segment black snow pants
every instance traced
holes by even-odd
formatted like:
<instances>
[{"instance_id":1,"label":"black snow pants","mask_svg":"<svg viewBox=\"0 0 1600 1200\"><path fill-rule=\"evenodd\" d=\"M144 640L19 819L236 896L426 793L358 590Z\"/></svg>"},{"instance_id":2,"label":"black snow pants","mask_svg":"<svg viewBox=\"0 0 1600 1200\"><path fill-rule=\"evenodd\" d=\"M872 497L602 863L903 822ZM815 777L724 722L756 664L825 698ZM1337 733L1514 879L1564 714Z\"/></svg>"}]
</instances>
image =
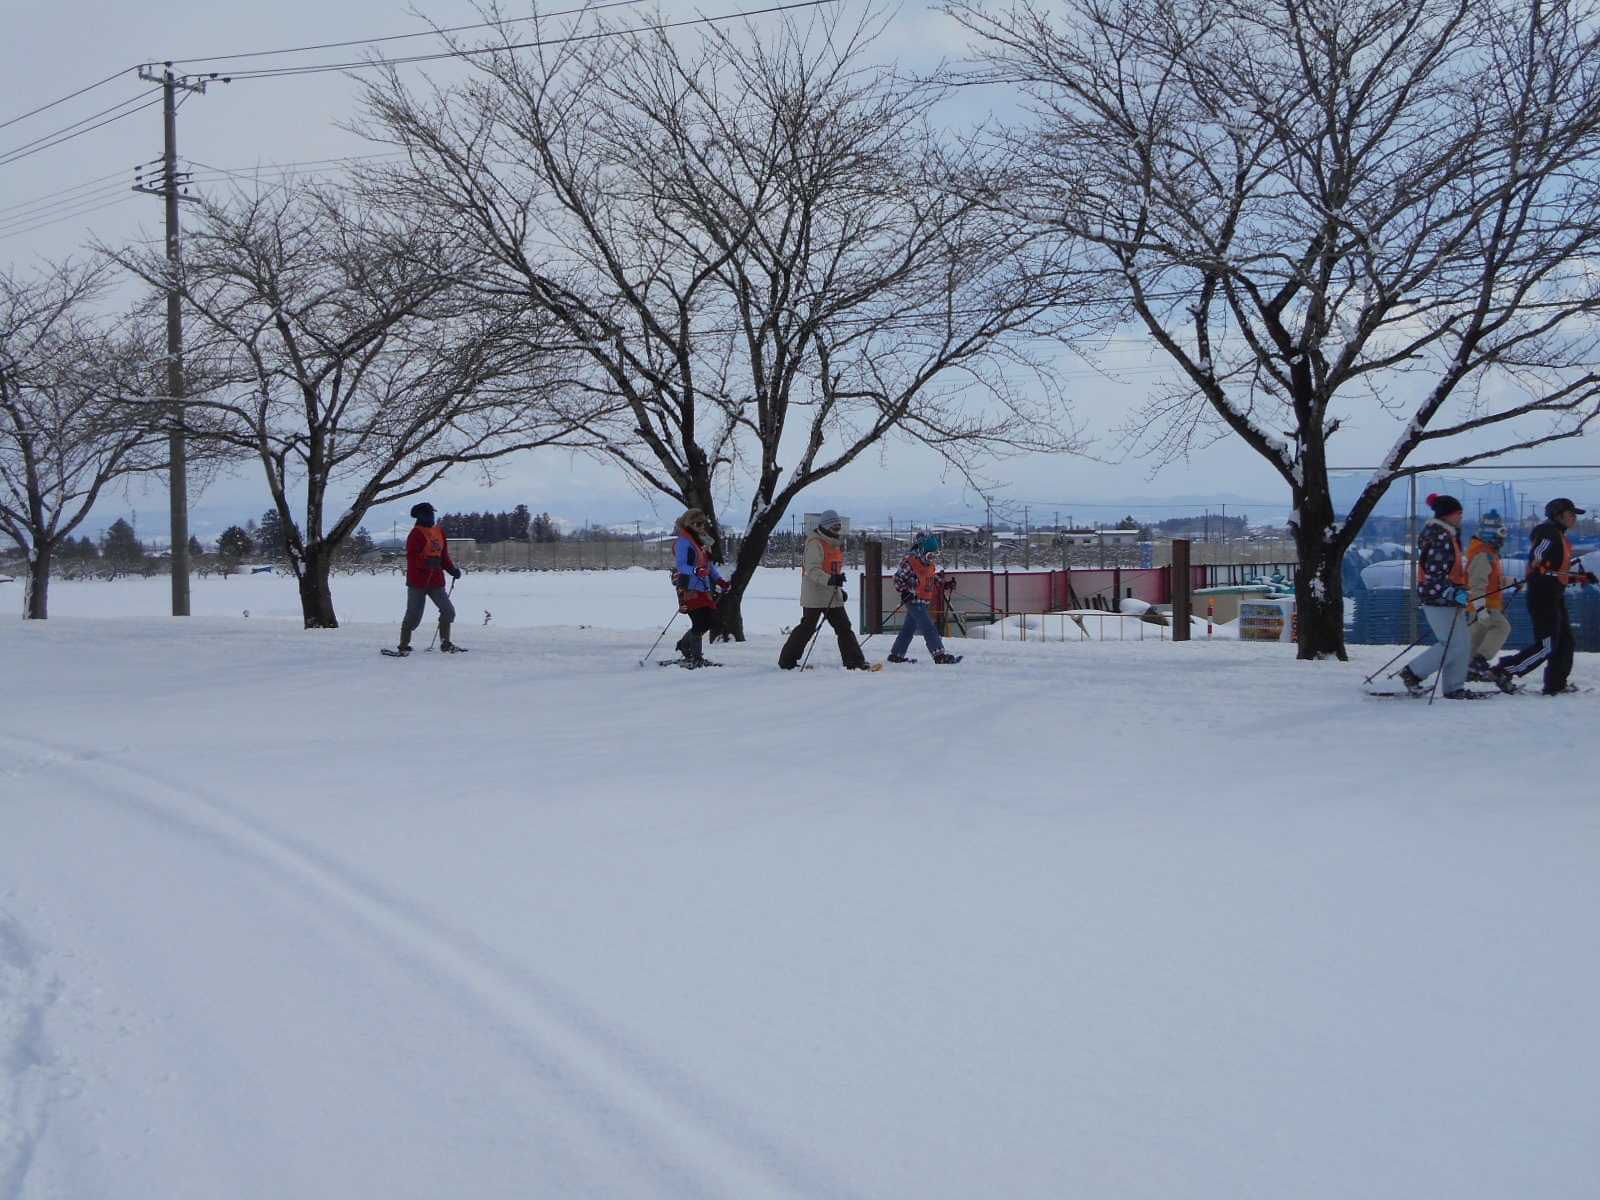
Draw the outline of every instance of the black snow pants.
<instances>
[{"instance_id":1,"label":"black snow pants","mask_svg":"<svg viewBox=\"0 0 1600 1200\"><path fill-rule=\"evenodd\" d=\"M1517 653L1496 663L1498 669L1518 677L1528 674L1540 666L1544 667L1543 691L1546 695L1559 693L1566 687L1573 664L1574 638L1564 590L1541 595L1530 588L1526 595L1526 601L1534 632L1534 643Z\"/></svg>"}]
</instances>

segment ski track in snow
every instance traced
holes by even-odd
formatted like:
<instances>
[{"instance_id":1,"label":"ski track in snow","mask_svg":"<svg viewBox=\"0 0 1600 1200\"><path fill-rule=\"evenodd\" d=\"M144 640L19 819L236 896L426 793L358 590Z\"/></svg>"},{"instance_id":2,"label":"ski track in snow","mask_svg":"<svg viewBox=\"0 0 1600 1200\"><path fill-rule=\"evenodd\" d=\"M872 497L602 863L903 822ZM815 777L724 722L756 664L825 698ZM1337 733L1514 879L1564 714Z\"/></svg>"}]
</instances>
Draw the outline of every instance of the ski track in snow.
<instances>
[{"instance_id":1,"label":"ski track in snow","mask_svg":"<svg viewBox=\"0 0 1600 1200\"><path fill-rule=\"evenodd\" d=\"M377 942L429 988L449 993L477 1014L480 1030L493 1030L508 1059L564 1092L579 1089L584 1107L620 1120L645 1156L663 1168L682 1171L687 1195L747 1200L765 1197L847 1197L850 1193L813 1161L742 1124L733 1109L696 1082L653 1061L644 1047L631 1043L553 985L468 935L446 927L416 906L313 847L246 817L191 786L98 753L0 737L17 764L7 774L47 771L73 777L100 802L133 812L189 844L254 869L297 900L314 899L320 913ZM8 1099L0 1126L0 1200L17 1200L45 1122L49 1081L41 1024L53 993L23 932L0 911L0 996L6 1014L0 1022L0 1059Z\"/></svg>"},{"instance_id":2,"label":"ski track in snow","mask_svg":"<svg viewBox=\"0 0 1600 1200\"><path fill-rule=\"evenodd\" d=\"M19 1197L37 1146L45 1130L49 1101L57 1082L42 1028L45 1014L55 999L55 981L45 971L42 952L10 917L0 911L0 1200L15 1200Z\"/></svg>"}]
</instances>

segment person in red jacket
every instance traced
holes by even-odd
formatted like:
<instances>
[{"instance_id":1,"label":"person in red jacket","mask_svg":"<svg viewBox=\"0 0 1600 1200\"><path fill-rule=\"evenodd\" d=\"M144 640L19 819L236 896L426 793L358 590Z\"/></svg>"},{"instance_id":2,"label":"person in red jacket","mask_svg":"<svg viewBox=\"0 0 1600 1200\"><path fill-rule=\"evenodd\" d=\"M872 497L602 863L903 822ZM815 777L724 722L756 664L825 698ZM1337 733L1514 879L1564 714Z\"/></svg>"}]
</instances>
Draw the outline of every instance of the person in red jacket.
<instances>
[{"instance_id":1,"label":"person in red jacket","mask_svg":"<svg viewBox=\"0 0 1600 1200\"><path fill-rule=\"evenodd\" d=\"M438 611L440 650L447 652L461 652L465 649L454 644L449 633L456 614L445 583L446 573L453 579L460 579L461 571L450 558L445 531L435 521L435 510L431 504L423 502L412 507L410 514L417 522L407 539L407 608L402 624L398 653L402 655L410 654L412 633L421 624L426 600L432 600Z\"/></svg>"}]
</instances>

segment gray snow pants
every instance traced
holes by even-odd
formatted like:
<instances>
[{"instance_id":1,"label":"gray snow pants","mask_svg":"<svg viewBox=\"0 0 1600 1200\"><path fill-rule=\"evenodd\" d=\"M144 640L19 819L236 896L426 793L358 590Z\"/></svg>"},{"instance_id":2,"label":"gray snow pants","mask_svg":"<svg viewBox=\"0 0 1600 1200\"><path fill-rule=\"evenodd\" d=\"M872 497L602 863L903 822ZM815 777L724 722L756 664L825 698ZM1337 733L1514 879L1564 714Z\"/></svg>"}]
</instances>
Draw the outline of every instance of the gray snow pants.
<instances>
[{"instance_id":1,"label":"gray snow pants","mask_svg":"<svg viewBox=\"0 0 1600 1200\"><path fill-rule=\"evenodd\" d=\"M443 587L425 589L414 587L407 584L407 609L402 624L403 629L414 630L420 626L423 617L425 600L431 599L438 609L440 621L446 624L454 622L456 614L447 588Z\"/></svg>"},{"instance_id":2,"label":"gray snow pants","mask_svg":"<svg viewBox=\"0 0 1600 1200\"><path fill-rule=\"evenodd\" d=\"M1424 679L1435 671L1440 671L1439 693L1445 696L1466 686L1471 650L1471 641L1463 609L1458 607L1423 605L1421 609L1437 641L1408 664L1414 674Z\"/></svg>"}]
</instances>

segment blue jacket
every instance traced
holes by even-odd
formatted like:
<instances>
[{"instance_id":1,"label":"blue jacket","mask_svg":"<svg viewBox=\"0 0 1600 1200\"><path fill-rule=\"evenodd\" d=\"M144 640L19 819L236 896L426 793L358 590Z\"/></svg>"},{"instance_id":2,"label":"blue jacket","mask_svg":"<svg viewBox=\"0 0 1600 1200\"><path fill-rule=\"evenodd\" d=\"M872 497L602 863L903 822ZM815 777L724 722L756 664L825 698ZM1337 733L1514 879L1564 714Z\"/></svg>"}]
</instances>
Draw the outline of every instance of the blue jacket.
<instances>
[{"instance_id":1,"label":"blue jacket","mask_svg":"<svg viewBox=\"0 0 1600 1200\"><path fill-rule=\"evenodd\" d=\"M676 545L676 569L684 581L683 586L691 591L711 592L716 582L723 578L715 563L711 561L709 556L686 531L679 535ZM702 558L709 570L705 577L698 576L697 572Z\"/></svg>"}]
</instances>

